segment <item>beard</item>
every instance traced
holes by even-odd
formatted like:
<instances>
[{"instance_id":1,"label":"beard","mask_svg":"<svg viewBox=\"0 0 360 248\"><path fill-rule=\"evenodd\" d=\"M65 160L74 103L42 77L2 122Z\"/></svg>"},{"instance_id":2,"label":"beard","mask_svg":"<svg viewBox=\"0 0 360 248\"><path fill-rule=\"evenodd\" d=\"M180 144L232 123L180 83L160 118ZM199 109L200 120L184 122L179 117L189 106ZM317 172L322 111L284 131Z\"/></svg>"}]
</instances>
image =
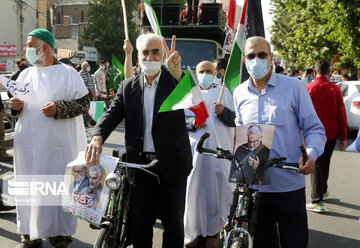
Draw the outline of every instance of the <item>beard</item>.
<instances>
[{"instance_id":1,"label":"beard","mask_svg":"<svg viewBox=\"0 0 360 248\"><path fill-rule=\"evenodd\" d=\"M95 184L90 184L90 189L93 189L98 187L99 183L99 182Z\"/></svg>"},{"instance_id":2,"label":"beard","mask_svg":"<svg viewBox=\"0 0 360 248\"><path fill-rule=\"evenodd\" d=\"M259 146L260 144L260 143L252 147L249 146L249 150L252 151L256 150Z\"/></svg>"},{"instance_id":3,"label":"beard","mask_svg":"<svg viewBox=\"0 0 360 248\"><path fill-rule=\"evenodd\" d=\"M79 176L77 179L75 176L75 182L78 183L80 182L83 177L84 176Z\"/></svg>"},{"instance_id":4,"label":"beard","mask_svg":"<svg viewBox=\"0 0 360 248\"><path fill-rule=\"evenodd\" d=\"M39 57L37 61L35 63L34 61L34 66L39 67L43 66L45 63L45 55L43 51L42 46L40 50L39 48L38 58Z\"/></svg>"}]
</instances>

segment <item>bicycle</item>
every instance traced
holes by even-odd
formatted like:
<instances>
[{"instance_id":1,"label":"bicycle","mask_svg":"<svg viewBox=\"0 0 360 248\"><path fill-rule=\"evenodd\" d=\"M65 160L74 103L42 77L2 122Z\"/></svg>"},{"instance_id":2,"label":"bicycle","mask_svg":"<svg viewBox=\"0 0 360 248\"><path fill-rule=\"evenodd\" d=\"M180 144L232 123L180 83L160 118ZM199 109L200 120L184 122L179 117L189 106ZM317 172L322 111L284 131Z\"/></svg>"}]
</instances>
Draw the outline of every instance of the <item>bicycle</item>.
<instances>
[{"instance_id":1,"label":"bicycle","mask_svg":"<svg viewBox=\"0 0 360 248\"><path fill-rule=\"evenodd\" d=\"M119 161L115 170L108 175L105 180L105 183L110 190L109 199L103 215L101 223L98 228L91 226L93 228L100 229L93 248L119 248L126 247L129 245L126 238L127 216L129 208L129 201L130 185L127 180L126 168L133 168L145 170L153 166L158 162L156 159L147 164L138 164L123 162L125 155L120 152Z\"/></svg>"},{"instance_id":2,"label":"bicycle","mask_svg":"<svg viewBox=\"0 0 360 248\"><path fill-rule=\"evenodd\" d=\"M224 244L224 248L251 248L255 231L255 227L257 222L257 214L259 207L261 196L259 192L251 187L253 186L238 182L235 187L232 193L232 199L230 205L230 209L227 222L220 232L220 238ZM214 150L206 148L203 148L203 144L206 139L210 137L210 133L204 133L197 145L196 150L201 154L209 156L213 156L220 159L226 159L232 162L233 168L239 170L244 178L243 167L244 166L242 162L228 150L218 147ZM295 163L288 163L282 162L287 159L284 157L276 158L266 161L266 167L273 167L285 169L298 170L298 165Z\"/></svg>"}]
</instances>

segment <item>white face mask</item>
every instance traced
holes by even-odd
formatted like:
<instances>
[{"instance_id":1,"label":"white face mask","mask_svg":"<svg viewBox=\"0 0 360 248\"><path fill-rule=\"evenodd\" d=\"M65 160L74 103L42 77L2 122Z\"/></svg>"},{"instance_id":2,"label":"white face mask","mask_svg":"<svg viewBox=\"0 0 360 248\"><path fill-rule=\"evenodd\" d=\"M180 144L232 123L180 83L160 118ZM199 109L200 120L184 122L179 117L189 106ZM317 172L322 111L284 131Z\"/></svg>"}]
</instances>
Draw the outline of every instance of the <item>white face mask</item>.
<instances>
[{"instance_id":1,"label":"white face mask","mask_svg":"<svg viewBox=\"0 0 360 248\"><path fill-rule=\"evenodd\" d=\"M101 70L104 70L105 68L104 64L103 66L102 64L100 67Z\"/></svg>"},{"instance_id":2,"label":"white face mask","mask_svg":"<svg viewBox=\"0 0 360 248\"><path fill-rule=\"evenodd\" d=\"M140 61L139 64L142 70L146 76L153 76L159 72L161 68L162 62L160 61L148 61L144 60L146 61Z\"/></svg>"},{"instance_id":3,"label":"white face mask","mask_svg":"<svg viewBox=\"0 0 360 248\"><path fill-rule=\"evenodd\" d=\"M87 72L90 72L91 70L90 66L87 67Z\"/></svg>"},{"instance_id":4,"label":"white face mask","mask_svg":"<svg viewBox=\"0 0 360 248\"><path fill-rule=\"evenodd\" d=\"M214 84L216 85L220 85L222 81L222 78L218 78L217 75L214 77Z\"/></svg>"},{"instance_id":5,"label":"white face mask","mask_svg":"<svg viewBox=\"0 0 360 248\"><path fill-rule=\"evenodd\" d=\"M39 58L39 57L36 52L37 48L31 47L27 47L26 50L26 57L28 61L32 64L34 64Z\"/></svg>"},{"instance_id":6,"label":"white face mask","mask_svg":"<svg viewBox=\"0 0 360 248\"><path fill-rule=\"evenodd\" d=\"M211 87L210 86L213 84L214 77L211 75L204 73L203 74L199 74L197 78L198 81L200 85L203 89L207 89Z\"/></svg>"}]
</instances>

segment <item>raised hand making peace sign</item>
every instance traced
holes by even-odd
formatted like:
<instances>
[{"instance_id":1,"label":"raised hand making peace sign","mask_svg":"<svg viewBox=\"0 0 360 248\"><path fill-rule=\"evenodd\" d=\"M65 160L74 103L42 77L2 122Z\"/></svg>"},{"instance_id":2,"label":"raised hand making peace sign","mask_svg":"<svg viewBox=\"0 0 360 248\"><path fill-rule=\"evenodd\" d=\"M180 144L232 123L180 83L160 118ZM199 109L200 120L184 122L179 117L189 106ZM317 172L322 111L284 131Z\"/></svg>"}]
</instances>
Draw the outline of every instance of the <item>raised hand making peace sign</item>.
<instances>
[{"instance_id":1,"label":"raised hand making peace sign","mask_svg":"<svg viewBox=\"0 0 360 248\"><path fill-rule=\"evenodd\" d=\"M163 43L165 50L167 62L167 67L169 71L178 82L179 80L180 82L182 73L181 66L181 57L178 52L178 51L175 50L176 38L176 36L174 35L172 36L171 47L171 51L169 48L166 43L166 41L164 37L163 39Z\"/></svg>"}]
</instances>

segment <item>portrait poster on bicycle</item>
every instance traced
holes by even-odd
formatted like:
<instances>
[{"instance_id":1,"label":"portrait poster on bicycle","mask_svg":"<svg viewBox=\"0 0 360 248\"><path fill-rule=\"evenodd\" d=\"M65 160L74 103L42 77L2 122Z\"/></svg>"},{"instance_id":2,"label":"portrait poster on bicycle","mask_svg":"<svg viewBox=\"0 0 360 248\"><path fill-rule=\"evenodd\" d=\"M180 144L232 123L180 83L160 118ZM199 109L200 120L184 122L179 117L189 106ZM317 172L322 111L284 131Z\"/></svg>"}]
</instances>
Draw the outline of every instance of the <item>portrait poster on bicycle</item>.
<instances>
[{"instance_id":1,"label":"portrait poster on bicycle","mask_svg":"<svg viewBox=\"0 0 360 248\"><path fill-rule=\"evenodd\" d=\"M266 161L268 160L272 144L275 127L270 125L250 124L252 125L240 126L236 126L236 138L234 150L235 157L239 163L239 167L233 162L231 167L229 181L235 183L244 183L248 185L259 185L270 184L269 170L266 165Z\"/></svg>"},{"instance_id":2,"label":"portrait poster on bicycle","mask_svg":"<svg viewBox=\"0 0 360 248\"><path fill-rule=\"evenodd\" d=\"M105 183L105 179L108 174L114 171L118 162L118 159L110 156L101 155L100 160L100 164L91 166L86 165L84 152L80 152L77 158L67 165L65 175L65 184L69 193L68 195L63 196L62 203L64 212L85 220L97 226L101 223L101 219L105 210L110 190Z\"/></svg>"}]
</instances>

